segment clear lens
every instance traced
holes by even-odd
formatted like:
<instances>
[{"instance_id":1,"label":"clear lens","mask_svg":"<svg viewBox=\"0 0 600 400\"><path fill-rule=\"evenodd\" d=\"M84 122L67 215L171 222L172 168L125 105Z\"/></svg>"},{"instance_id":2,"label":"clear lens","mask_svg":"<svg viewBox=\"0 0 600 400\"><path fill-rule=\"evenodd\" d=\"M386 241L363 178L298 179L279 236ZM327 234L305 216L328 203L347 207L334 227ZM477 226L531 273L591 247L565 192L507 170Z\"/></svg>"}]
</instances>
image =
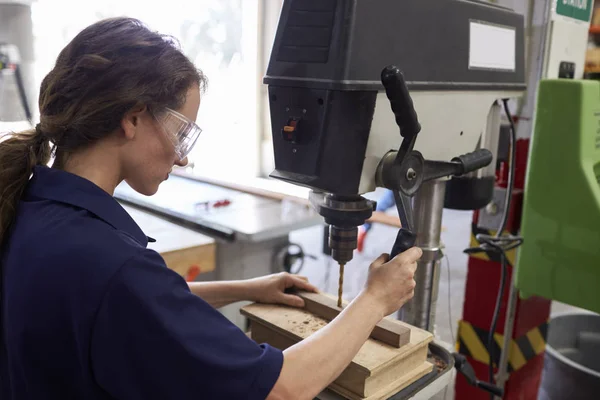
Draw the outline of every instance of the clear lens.
<instances>
[{"instance_id":1,"label":"clear lens","mask_svg":"<svg viewBox=\"0 0 600 400\"><path fill-rule=\"evenodd\" d=\"M196 142L202 130L195 123L176 111L166 108L166 114L161 119L162 124L167 132L175 148L176 153L179 159L183 159L189 154Z\"/></svg>"}]
</instances>

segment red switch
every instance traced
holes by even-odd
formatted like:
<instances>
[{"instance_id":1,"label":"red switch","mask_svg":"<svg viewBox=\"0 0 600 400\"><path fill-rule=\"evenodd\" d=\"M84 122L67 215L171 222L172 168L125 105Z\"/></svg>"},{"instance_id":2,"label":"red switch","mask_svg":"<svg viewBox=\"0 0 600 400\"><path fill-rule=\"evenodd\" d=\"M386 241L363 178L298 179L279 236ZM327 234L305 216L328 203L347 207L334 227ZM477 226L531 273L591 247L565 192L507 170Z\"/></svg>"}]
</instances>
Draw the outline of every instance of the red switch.
<instances>
[{"instance_id":1,"label":"red switch","mask_svg":"<svg viewBox=\"0 0 600 400\"><path fill-rule=\"evenodd\" d=\"M295 143L297 139L299 119L295 118L290 118L287 122L287 124L283 127L282 132L282 136L285 141L289 141Z\"/></svg>"}]
</instances>

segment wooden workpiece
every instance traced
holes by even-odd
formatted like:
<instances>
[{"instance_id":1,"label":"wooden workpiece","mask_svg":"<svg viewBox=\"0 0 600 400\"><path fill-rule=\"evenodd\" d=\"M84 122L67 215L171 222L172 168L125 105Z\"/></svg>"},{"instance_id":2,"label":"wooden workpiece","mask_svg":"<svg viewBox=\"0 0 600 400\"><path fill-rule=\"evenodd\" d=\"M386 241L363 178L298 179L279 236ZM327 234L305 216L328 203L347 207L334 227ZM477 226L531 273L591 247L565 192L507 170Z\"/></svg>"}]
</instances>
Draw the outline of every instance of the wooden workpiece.
<instances>
[{"instance_id":1,"label":"wooden workpiece","mask_svg":"<svg viewBox=\"0 0 600 400\"><path fill-rule=\"evenodd\" d=\"M156 242L150 242L147 247L156 251L162 256L167 266L187 279L192 280L196 273L206 273L214 270L216 263L216 247L214 239L178 225L139 209L121 204L146 235L156 240Z\"/></svg>"},{"instance_id":2,"label":"wooden workpiece","mask_svg":"<svg viewBox=\"0 0 600 400\"><path fill-rule=\"evenodd\" d=\"M409 385L433 370L433 365L427 361L427 348L433 337L429 332L416 328L394 319L388 318L385 323L399 326L410 329L410 342L398 348L372 338L366 341L350 364L338 378L330 385L329 389L349 399L356 400L374 400L385 399ZM315 315L306 309L300 309L280 305L260 304L256 303L243 307L240 312L251 321L251 338L258 343L266 343L283 350L305 339L328 324L328 320Z\"/></svg>"},{"instance_id":3,"label":"wooden workpiece","mask_svg":"<svg viewBox=\"0 0 600 400\"><path fill-rule=\"evenodd\" d=\"M406 325L397 323L388 319L384 319L377 324L370 336L371 337L396 348L400 348L410 342L411 329ZM329 321L334 319L343 310L337 306L336 300L329 296L318 293L300 291L294 293L303 299L305 303L305 310L316 316L320 317Z\"/></svg>"}]
</instances>

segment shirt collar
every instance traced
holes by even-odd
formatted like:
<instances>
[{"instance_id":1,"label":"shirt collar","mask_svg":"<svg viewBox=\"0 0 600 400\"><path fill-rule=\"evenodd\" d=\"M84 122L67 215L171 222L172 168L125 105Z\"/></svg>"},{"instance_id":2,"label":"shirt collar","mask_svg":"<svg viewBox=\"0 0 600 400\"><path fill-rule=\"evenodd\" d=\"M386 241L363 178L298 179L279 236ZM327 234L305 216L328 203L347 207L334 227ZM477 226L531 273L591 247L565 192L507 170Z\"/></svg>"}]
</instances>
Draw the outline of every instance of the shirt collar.
<instances>
[{"instance_id":1,"label":"shirt collar","mask_svg":"<svg viewBox=\"0 0 600 400\"><path fill-rule=\"evenodd\" d=\"M108 193L89 180L68 172L43 166L35 166L27 191L28 195L47 199L72 205L89 211L118 230L126 232L142 245L146 247L149 241L155 241L146 236L138 225L118 202Z\"/></svg>"}]
</instances>

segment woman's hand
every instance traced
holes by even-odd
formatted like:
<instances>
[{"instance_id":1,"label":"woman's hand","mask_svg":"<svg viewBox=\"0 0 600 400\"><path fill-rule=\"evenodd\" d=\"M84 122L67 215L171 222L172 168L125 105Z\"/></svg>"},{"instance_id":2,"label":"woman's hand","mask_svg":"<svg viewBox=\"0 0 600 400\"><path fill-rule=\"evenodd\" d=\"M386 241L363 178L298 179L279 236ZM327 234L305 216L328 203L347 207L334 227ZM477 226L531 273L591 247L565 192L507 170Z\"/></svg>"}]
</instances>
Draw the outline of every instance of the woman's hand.
<instances>
[{"instance_id":1,"label":"woman's hand","mask_svg":"<svg viewBox=\"0 0 600 400\"><path fill-rule=\"evenodd\" d=\"M417 268L417 262L422 255L422 251L419 247L414 247L389 260L389 254L383 254L370 265L368 278L365 287L361 293L367 296L378 304L383 312L383 316L391 314L400 308L409 300L414 296L414 290L416 283L414 279L414 275Z\"/></svg>"},{"instance_id":2,"label":"woman's hand","mask_svg":"<svg viewBox=\"0 0 600 400\"><path fill-rule=\"evenodd\" d=\"M249 291L249 297L251 301L262 303L278 304L282 304L295 307L304 307L304 300L293 294L286 293L286 290L296 288L302 290L313 292L318 292L317 288L308 282L308 278L283 272L280 273L252 279L246 281Z\"/></svg>"}]
</instances>

